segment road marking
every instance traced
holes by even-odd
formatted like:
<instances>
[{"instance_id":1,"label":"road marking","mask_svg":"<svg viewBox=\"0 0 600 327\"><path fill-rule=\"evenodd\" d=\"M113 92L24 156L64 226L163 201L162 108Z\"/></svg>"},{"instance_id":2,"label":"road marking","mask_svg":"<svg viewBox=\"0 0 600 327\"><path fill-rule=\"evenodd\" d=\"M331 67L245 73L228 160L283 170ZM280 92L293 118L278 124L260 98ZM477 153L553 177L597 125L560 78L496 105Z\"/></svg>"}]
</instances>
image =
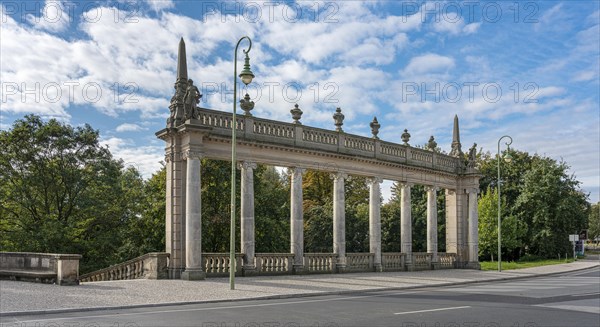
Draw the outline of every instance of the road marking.
<instances>
[{"instance_id":1,"label":"road marking","mask_svg":"<svg viewBox=\"0 0 600 327\"><path fill-rule=\"evenodd\" d=\"M452 307L446 308L430 309L426 310L410 311L406 312L394 313L394 315L414 314L415 313L433 312L438 311L455 310L459 309L472 308L469 306L461 306L459 307Z\"/></svg>"},{"instance_id":2,"label":"road marking","mask_svg":"<svg viewBox=\"0 0 600 327\"><path fill-rule=\"evenodd\" d=\"M598 292L592 292L590 293L576 294L570 295L573 297L580 297L592 295L600 295L600 293Z\"/></svg>"},{"instance_id":3,"label":"road marking","mask_svg":"<svg viewBox=\"0 0 600 327\"><path fill-rule=\"evenodd\" d=\"M49 318L26 320L19 320L19 322L24 323L51 321L59 321L80 319L116 317L166 313L181 312L200 311L219 310L241 308L263 307L284 305L310 303L341 301L345 300L358 299L396 295L423 293L431 291L427 289L416 291L408 291L391 293L387 293L386 290L382 290L386 294L380 294L361 296L354 296L338 298L327 299L291 301L287 302L240 305L223 306L199 308L162 310L160 311L148 311L127 313L123 313L99 315L92 315L58 318ZM142 309L147 309L151 307L133 308L128 308L124 308L112 309L113 310ZM192 304L181 304L184 305L200 305L203 303L196 304L190 303ZM85 313L85 311L78 311L73 314L81 313ZM277 299L265 299L265 301L275 300ZM46 314L53 314L51 311ZM254 299L259 301L262 299Z\"/></svg>"}]
</instances>

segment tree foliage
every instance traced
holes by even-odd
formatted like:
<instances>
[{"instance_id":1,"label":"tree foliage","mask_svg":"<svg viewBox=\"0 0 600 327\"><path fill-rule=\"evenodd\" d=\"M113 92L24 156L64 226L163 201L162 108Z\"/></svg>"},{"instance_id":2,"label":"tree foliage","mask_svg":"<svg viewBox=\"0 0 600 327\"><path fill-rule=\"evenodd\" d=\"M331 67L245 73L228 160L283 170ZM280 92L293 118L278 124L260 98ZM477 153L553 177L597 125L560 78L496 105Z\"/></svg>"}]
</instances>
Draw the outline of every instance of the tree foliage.
<instances>
[{"instance_id":1,"label":"tree foliage","mask_svg":"<svg viewBox=\"0 0 600 327\"><path fill-rule=\"evenodd\" d=\"M588 223L588 239L594 241L600 239L600 202L599 202L591 206Z\"/></svg>"},{"instance_id":2,"label":"tree foliage","mask_svg":"<svg viewBox=\"0 0 600 327\"><path fill-rule=\"evenodd\" d=\"M579 183L574 176L568 174L569 165L553 159L516 150L510 150L513 159L510 163L500 160L502 206L503 210L502 235L503 255L516 259L525 254L553 258L570 250L569 234L579 233L587 224L589 206L586 195L579 188ZM497 172L498 160L488 153L480 156L479 163L480 169L483 174L480 184L482 195L480 206L480 243L480 255L486 259L497 252L489 242L493 242L488 232L492 234L493 214L497 215L497 211L493 207L491 197L495 197L497 206L497 195L488 189L497 190L498 183ZM511 232L511 228L516 234Z\"/></svg>"},{"instance_id":3,"label":"tree foliage","mask_svg":"<svg viewBox=\"0 0 600 327\"><path fill-rule=\"evenodd\" d=\"M142 181L135 171L124 169L121 161L113 159L108 149L98 143L98 133L88 125L74 128L53 119L45 122L38 116L31 115L15 122L11 130L0 132L0 203L1 229L0 246L2 251L19 251L73 253L85 254L82 261L82 271L104 267L110 264L122 243L121 234L117 232L135 218L137 201L135 191L129 191Z\"/></svg>"}]
</instances>

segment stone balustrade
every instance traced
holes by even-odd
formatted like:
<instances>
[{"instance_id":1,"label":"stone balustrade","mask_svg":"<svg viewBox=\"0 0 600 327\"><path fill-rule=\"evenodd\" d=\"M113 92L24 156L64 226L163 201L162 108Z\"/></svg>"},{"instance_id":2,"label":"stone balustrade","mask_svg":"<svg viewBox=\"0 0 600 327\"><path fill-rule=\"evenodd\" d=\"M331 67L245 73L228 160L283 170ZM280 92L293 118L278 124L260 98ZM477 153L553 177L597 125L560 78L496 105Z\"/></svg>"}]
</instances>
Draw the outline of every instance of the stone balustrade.
<instances>
[{"instance_id":1,"label":"stone balustrade","mask_svg":"<svg viewBox=\"0 0 600 327\"><path fill-rule=\"evenodd\" d=\"M288 253L259 253L255 255L256 270L260 275L281 274L291 274L293 265L294 254Z\"/></svg>"},{"instance_id":2,"label":"stone balustrade","mask_svg":"<svg viewBox=\"0 0 600 327\"><path fill-rule=\"evenodd\" d=\"M168 271L167 271L169 255L168 253L149 253L113 266L79 276L79 280L82 282L91 282L117 280L146 279L164 279L168 278Z\"/></svg>"},{"instance_id":3,"label":"stone balustrade","mask_svg":"<svg viewBox=\"0 0 600 327\"><path fill-rule=\"evenodd\" d=\"M439 268L442 269L449 269L456 268L456 254L452 253L438 253Z\"/></svg>"},{"instance_id":4,"label":"stone balustrade","mask_svg":"<svg viewBox=\"0 0 600 327\"><path fill-rule=\"evenodd\" d=\"M382 253L382 267L383 271L401 271L405 270L406 253L396 252L398 253Z\"/></svg>"},{"instance_id":5,"label":"stone balustrade","mask_svg":"<svg viewBox=\"0 0 600 327\"><path fill-rule=\"evenodd\" d=\"M432 254L430 253L425 253L413 252L412 255L412 270L427 270L431 269L432 265Z\"/></svg>"},{"instance_id":6,"label":"stone balustrade","mask_svg":"<svg viewBox=\"0 0 600 327\"><path fill-rule=\"evenodd\" d=\"M202 266L207 277L218 277L229 276L230 270L230 255L227 253L202 253ZM235 275L241 275L242 272L243 254L239 253L236 253L235 256L236 261L235 266Z\"/></svg>"},{"instance_id":7,"label":"stone balustrade","mask_svg":"<svg viewBox=\"0 0 600 327\"><path fill-rule=\"evenodd\" d=\"M307 273L334 273L336 270L336 265L337 255L332 253L304 253L304 268Z\"/></svg>"},{"instance_id":8,"label":"stone balustrade","mask_svg":"<svg viewBox=\"0 0 600 327\"><path fill-rule=\"evenodd\" d=\"M282 122L250 116L237 116L239 135L240 139L267 141L271 143L289 146L292 145L314 149L318 149L352 155L356 155L423 167L434 168L438 170L455 173L459 167L458 163L460 159L443 154L412 147L408 145L402 145L371 138L297 124ZM199 108L199 119L194 124L213 128L211 132L217 135L229 136L231 132L232 119L231 114L204 108Z\"/></svg>"},{"instance_id":9,"label":"stone balustrade","mask_svg":"<svg viewBox=\"0 0 600 327\"><path fill-rule=\"evenodd\" d=\"M375 253L346 253L347 266L346 270L353 272L363 272L374 271L374 261Z\"/></svg>"},{"instance_id":10,"label":"stone balustrade","mask_svg":"<svg viewBox=\"0 0 600 327\"><path fill-rule=\"evenodd\" d=\"M14 280L32 281L46 283L55 283L59 285L75 285L79 284L78 276L79 272L79 261L82 256L77 254L60 254L40 253L18 252L0 252L0 278L6 278Z\"/></svg>"}]
</instances>

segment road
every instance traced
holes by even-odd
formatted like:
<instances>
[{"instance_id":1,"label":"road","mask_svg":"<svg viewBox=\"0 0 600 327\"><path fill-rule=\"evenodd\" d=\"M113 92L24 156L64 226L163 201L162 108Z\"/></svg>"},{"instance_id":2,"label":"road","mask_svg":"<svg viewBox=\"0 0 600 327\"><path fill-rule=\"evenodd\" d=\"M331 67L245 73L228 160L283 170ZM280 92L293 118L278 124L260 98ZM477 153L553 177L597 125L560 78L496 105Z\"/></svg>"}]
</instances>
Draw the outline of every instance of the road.
<instances>
[{"instance_id":1,"label":"road","mask_svg":"<svg viewBox=\"0 0 600 327\"><path fill-rule=\"evenodd\" d=\"M560 275L481 284L473 284L450 287L437 287L400 291L361 292L349 295L324 296L270 300L232 302L175 306L161 306L145 308L9 317L2 318L1 326L28 327L57 326L115 326L154 326L251 327L303 326L326 327L343 326L461 327L496 326L531 327L538 326L600 326L600 267L589 270Z\"/></svg>"}]
</instances>

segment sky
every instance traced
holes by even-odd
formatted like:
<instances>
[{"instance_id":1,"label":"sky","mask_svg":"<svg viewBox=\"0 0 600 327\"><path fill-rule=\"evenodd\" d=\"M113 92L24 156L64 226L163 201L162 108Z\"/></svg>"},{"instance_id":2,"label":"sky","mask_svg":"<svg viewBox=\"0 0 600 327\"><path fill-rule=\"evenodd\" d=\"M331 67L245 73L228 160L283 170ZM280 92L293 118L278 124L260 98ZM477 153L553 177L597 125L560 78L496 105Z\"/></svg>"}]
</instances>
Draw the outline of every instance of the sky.
<instances>
[{"instance_id":1,"label":"sky","mask_svg":"<svg viewBox=\"0 0 600 327\"><path fill-rule=\"evenodd\" d=\"M146 178L159 169L164 158L164 143L153 134L165 127L175 80L178 43L182 36L186 42L188 74L203 94L201 107L231 112L233 87L233 52L238 39L247 35L253 40L250 55L255 79L246 89L240 88L240 93L248 92L255 103L254 116L292 122L290 111L296 103L303 110L302 123L311 126L334 130L333 114L338 106L345 115L344 132L370 137L369 123L375 115L381 124L380 139L398 143L405 128L410 132L412 145L424 145L432 134L442 149L450 152L453 116L459 116L463 150L475 144L485 152L496 153L500 136L511 135L513 148L565 161L592 203L599 201L600 179L600 2L596 1L349 1L339 2L301 1L227 1L2 1L0 7L0 129L6 130L29 113L79 126L87 123L100 131L102 143L108 145L114 156L139 169ZM388 199L391 180L383 183L383 196ZM240 49L238 66L241 70L243 54Z\"/></svg>"}]
</instances>

